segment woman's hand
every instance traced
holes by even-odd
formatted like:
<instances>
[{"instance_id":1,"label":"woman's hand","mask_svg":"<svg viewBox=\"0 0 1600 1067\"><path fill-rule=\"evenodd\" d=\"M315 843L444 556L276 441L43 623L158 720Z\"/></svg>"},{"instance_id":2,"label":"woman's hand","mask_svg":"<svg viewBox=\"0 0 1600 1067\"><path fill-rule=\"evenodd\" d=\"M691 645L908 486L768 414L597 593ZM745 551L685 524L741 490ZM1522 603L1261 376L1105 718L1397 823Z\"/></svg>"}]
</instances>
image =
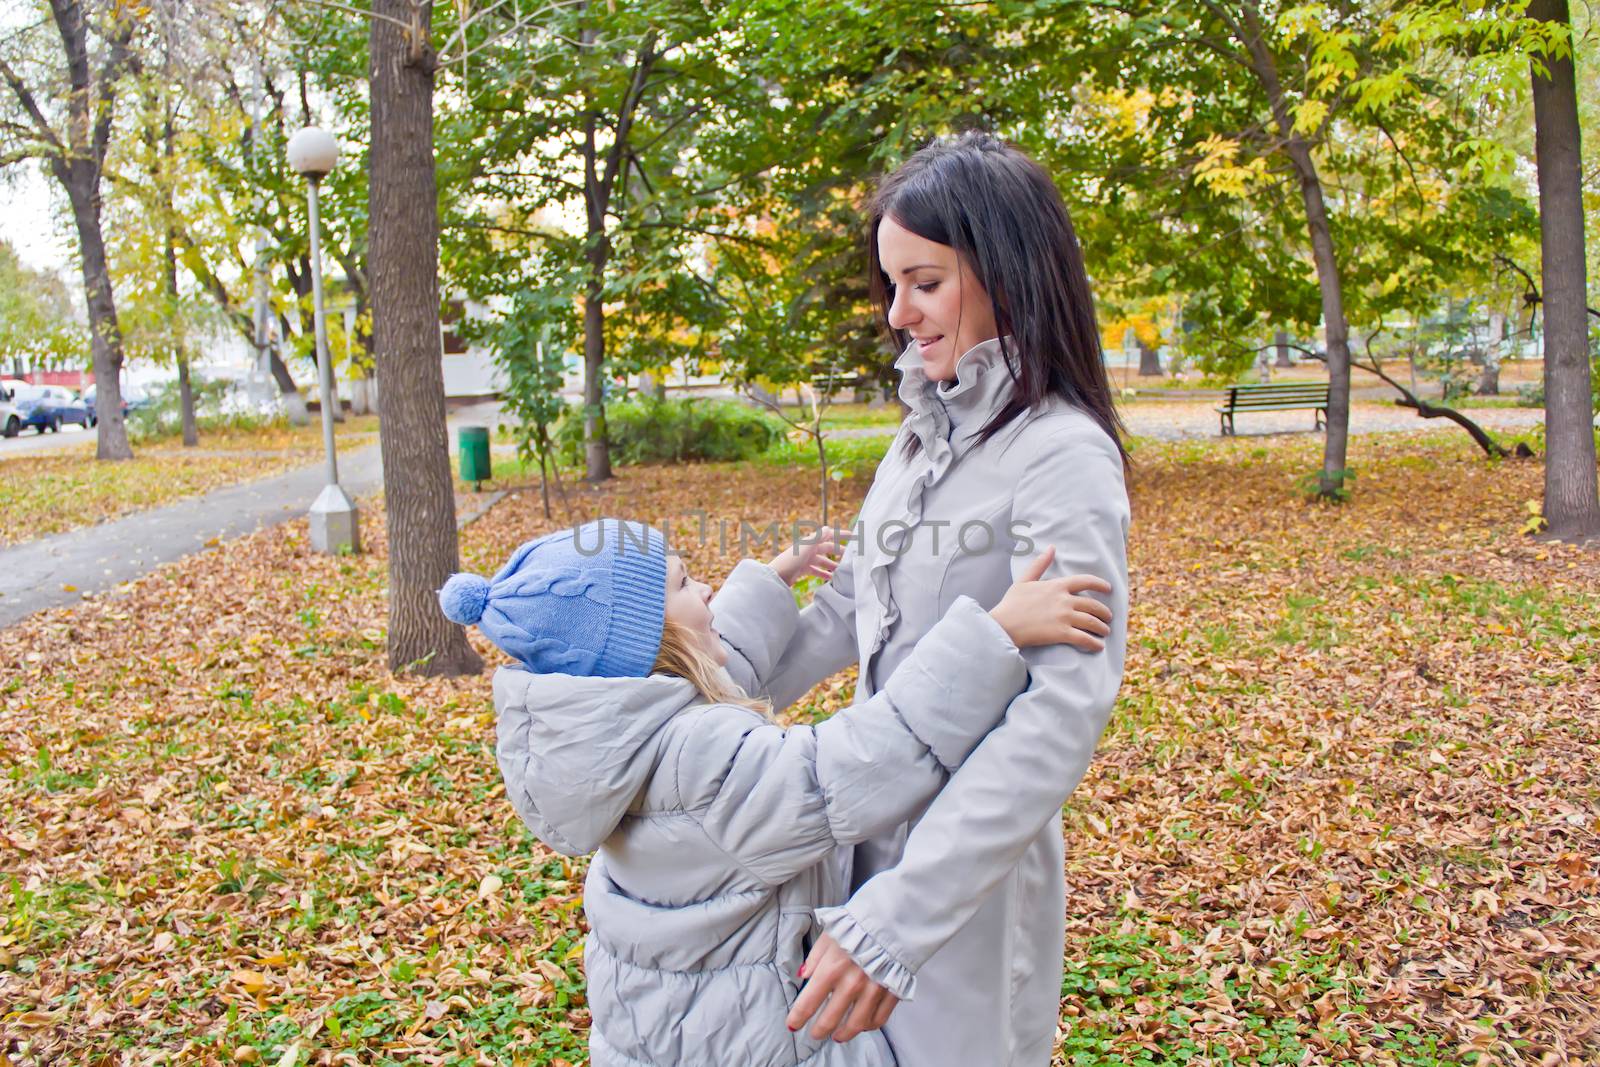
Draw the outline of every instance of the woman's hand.
<instances>
[{"instance_id":1,"label":"woman's hand","mask_svg":"<svg viewBox=\"0 0 1600 1067\"><path fill-rule=\"evenodd\" d=\"M1036 558L990 613L1019 648L1065 643L1086 652L1098 652L1104 649L1103 638L1110 633L1111 610L1100 602L1080 594L1091 590L1110 595L1112 588L1106 581L1091 575L1073 575L1057 579L1040 580L1054 558L1055 550L1051 545Z\"/></svg>"},{"instance_id":2,"label":"woman's hand","mask_svg":"<svg viewBox=\"0 0 1600 1067\"><path fill-rule=\"evenodd\" d=\"M790 1031L797 1031L816 1014L809 1036L816 1040L824 1040L831 1035L836 1042L846 1042L863 1032L881 1028L899 1002L898 998L871 980L831 936L824 935L815 943L800 972L800 977L807 980L787 1018Z\"/></svg>"},{"instance_id":3,"label":"woman's hand","mask_svg":"<svg viewBox=\"0 0 1600 1067\"><path fill-rule=\"evenodd\" d=\"M826 525L818 531L814 541L801 541L772 560L769 565L792 587L802 576L814 575L827 580L831 577L838 564L838 546L835 529Z\"/></svg>"}]
</instances>

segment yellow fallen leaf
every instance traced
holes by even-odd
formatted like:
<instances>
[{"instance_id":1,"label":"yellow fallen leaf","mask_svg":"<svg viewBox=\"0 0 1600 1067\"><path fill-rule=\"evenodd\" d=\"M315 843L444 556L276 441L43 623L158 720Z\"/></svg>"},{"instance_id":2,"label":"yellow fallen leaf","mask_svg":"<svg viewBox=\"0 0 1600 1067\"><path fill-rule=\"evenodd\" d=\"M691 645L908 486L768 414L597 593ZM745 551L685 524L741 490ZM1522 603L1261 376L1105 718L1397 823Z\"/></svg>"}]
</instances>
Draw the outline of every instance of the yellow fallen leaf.
<instances>
[{"instance_id":1,"label":"yellow fallen leaf","mask_svg":"<svg viewBox=\"0 0 1600 1067\"><path fill-rule=\"evenodd\" d=\"M175 942L175 936L169 931L160 931L153 940L152 945L153 952L161 953L165 953L172 948Z\"/></svg>"},{"instance_id":2,"label":"yellow fallen leaf","mask_svg":"<svg viewBox=\"0 0 1600 1067\"><path fill-rule=\"evenodd\" d=\"M497 893L503 887L503 880L497 875L492 873L485 876L480 883L478 891L479 897L485 899Z\"/></svg>"},{"instance_id":3,"label":"yellow fallen leaf","mask_svg":"<svg viewBox=\"0 0 1600 1067\"><path fill-rule=\"evenodd\" d=\"M300 1046L296 1043L292 1043L285 1050L277 1062L276 1067L295 1067L298 1062L300 1054Z\"/></svg>"},{"instance_id":4,"label":"yellow fallen leaf","mask_svg":"<svg viewBox=\"0 0 1600 1067\"><path fill-rule=\"evenodd\" d=\"M256 1047L245 1045L236 1049L233 1054L233 1058L235 1062L244 1063L254 1063L259 1062L260 1055Z\"/></svg>"},{"instance_id":5,"label":"yellow fallen leaf","mask_svg":"<svg viewBox=\"0 0 1600 1067\"><path fill-rule=\"evenodd\" d=\"M253 970L238 970L232 973L232 980L242 986L246 993L254 995L264 990L268 986L268 981L265 975Z\"/></svg>"}]
</instances>

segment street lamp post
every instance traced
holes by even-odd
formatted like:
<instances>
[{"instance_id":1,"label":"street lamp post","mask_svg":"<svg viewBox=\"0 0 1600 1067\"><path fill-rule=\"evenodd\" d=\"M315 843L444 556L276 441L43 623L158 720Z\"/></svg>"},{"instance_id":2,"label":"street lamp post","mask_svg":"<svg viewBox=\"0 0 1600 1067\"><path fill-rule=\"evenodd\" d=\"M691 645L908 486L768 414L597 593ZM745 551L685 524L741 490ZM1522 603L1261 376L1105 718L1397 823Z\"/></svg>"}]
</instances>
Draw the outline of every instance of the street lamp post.
<instances>
[{"instance_id":1,"label":"street lamp post","mask_svg":"<svg viewBox=\"0 0 1600 1067\"><path fill-rule=\"evenodd\" d=\"M314 326L319 378L327 483L308 512L313 549L323 553L360 552L357 507L339 484L335 444L331 355L326 335L320 250L319 181L333 169L338 157L338 145L332 136L317 127L307 127L297 132L288 142L287 155L289 164L308 180L308 205L314 304Z\"/></svg>"}]
</instances>

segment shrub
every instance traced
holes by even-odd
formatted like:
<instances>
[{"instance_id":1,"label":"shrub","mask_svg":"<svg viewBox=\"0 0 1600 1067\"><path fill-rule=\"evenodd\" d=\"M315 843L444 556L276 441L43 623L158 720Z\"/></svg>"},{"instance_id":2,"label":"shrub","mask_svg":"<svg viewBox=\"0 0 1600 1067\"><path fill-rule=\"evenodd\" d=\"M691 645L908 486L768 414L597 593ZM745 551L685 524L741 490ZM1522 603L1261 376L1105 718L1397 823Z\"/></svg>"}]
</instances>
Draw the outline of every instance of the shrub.
<instances>
[{"instance_id":1,"label":"shrub","mask_svg":"<svg viewBox=\"0 0 1600 1067\"><path fill-rule=\"evenodd\" d=\"M613 463L621 465L689 460L734 461L753 459L782 439L784 427L776 420L735 401L691 398L665 399L647 398L617 402L606 405L607 428ZM556 446L564 464L577 464L582 456L583 410L575 407L562 417L556 429Z\"/></svg>"},{"instance_id":2,"label":"shrub","mask_svg":"<svg viewBox=\"0 0 1600 1067\"><path fill-rule=\"evenodd\" d=\"M192 383L197 429L202 432L232 429L245 430L254 429L273 421L274 416L251 410L241 410L233 396L236 386L225 380L209 380L194 376ZM180 434L182 426L180 389L177 380L163 383L150 391L150 403L130 410L126 418L130 442L137 444Z\"/></svg>"}]
</instances>

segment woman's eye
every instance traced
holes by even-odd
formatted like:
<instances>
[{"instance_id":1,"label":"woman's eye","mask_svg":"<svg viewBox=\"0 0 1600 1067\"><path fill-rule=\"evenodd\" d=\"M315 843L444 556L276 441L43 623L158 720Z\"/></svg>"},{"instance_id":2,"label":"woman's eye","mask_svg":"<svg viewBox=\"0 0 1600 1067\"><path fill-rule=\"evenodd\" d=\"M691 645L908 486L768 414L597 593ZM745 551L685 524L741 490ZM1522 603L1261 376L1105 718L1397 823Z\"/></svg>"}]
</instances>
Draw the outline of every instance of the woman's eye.
<instances>
[{"instance_id":1,"label":"woman's eye","mask_svg":"<svg viewBox=\"0 0 1600 1067\"><path fill-rule=\"evenodd\" d=\"M930 293L938 287L939 282L931 282L917 285L915 287L919 292Z\"/></svg>"}]
</instances>

